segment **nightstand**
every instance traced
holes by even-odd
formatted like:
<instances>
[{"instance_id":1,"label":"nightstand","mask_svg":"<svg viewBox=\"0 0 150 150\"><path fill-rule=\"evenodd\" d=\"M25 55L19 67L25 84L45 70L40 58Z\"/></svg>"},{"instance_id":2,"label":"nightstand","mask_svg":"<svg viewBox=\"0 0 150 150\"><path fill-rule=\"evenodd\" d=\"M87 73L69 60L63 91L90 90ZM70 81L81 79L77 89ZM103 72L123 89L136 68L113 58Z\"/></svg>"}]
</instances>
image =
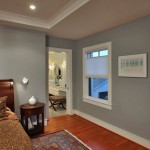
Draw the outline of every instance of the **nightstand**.
<instances>
[{"instance_id":1,"label":"nightstand","mask_svg":"<svg viewBox=\"0 0 150 150\"><path fill-rule=\"evenodd\" d=\"M30 105L29 103L24 104L20 106L21 122L21 123L28 135L32 136L33 135L40 133L44 133L44 105L46 104L38 102L34 105ZM32 129L29 129L28 126L28 118L32 117L30 116L36 116L36 123L37 121L36 125L34 125Z\"/></svg>"}]
</instances>

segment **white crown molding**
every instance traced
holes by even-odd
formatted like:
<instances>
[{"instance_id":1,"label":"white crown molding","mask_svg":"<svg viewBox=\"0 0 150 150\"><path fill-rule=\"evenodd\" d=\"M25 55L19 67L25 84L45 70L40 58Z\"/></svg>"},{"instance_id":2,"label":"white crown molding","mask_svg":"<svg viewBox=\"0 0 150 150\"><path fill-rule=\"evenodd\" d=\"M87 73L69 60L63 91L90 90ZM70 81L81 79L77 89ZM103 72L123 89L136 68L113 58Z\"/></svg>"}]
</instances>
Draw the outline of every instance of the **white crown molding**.
<instances>
[{"instance_id":1,"label":"white crown molding","mask_svg":"<svg viewBox=\"0 0 150 150\"><path fill-rule=\"evenodd\" d=\"M59 11L56 15L49 19L48 27L49 29L51 28L59 22L74 12L82 6L86 4L86 3L90 1L91 0L73 0L67 4L64 8Z\"/></svg>"},{"instance_id":2,"label":"white crown molding","mask_svg":"<svg viewBox=\"0 0 150 150\"><path fill-rule=\"evenodd\" d=\"M46 24L47 25L45 20L36 19L34 18L21 15L16 14L3 11L0 11L0 20L2 20L15 23L27 25L32 26L43 28L46 28Z\"/></svg>"},{"instance_id":3,"label":"white crown molding","mask_svg":"<svg viewBox=\"0 0 150 150\"><path fill-rule=\"evenodd\" d=\"M21 15L16 14L3 11L0 11L0 20L7 21L7 22L11 22L25 25L37 27L46 29L50 29L51 28L59 22L65 18L78 9L85 4L91 0L73 0L70 2L54 16L51 18L50 18L47 20L38 19L34 18Z\"/></svg>"},{"instance_id":4,"label":"white crown molding","mask_svg":"<svg viewBox=\"0 0 150 150\"><path fill-rule=\"evenodd\" d=\"M130 132L127 131L115 126L101 120L93 117L80 111L76 110L74 110L74 114L76 114L94 123L107 129L122 136L143 146L149 149L150 149L150 141L134 134Z\"/></svg>"}]
</instances>

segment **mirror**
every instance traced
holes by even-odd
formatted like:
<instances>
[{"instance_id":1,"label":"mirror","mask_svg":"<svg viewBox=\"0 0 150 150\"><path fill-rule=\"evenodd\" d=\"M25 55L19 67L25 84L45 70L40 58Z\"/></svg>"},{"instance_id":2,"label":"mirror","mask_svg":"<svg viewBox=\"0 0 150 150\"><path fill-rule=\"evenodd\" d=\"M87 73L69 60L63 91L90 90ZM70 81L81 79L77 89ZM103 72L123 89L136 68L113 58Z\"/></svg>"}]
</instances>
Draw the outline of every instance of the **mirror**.
<instances>
[{"instance_id":1,"label":"mirror","mask_svg":"<svg viewBox=\"0 0 150 150\"><path fill-rule=\"evenodd\" d=\"M59 76L63 75L62 74L60 67L57 65L56 64L54 71L56 77Z\"/></svg>"},{"instance_id":2,"label":"mirror","mask_svg":"<svg viewBox=\"0 0 150 150\"><path fill-rule=\"evenodd\" d=\"M54 85L59 86L60 85L59 80L62 79L62 71L60 67L56 64L53 63L50 67L49 65L50 70L49 68L49 80L50 82L56 84ZM55 67L52 67L53 66Z\"/></svg>"},{"instance_id":3,"label":"mirror","mask_svg":"<svg viewBox=\"0 0 150 150\"><path fill-rule=\"evenodd\" d=\"M55 76L55 82L56 86L57 86L61 85L59 83L59 81L62 77L61 70L59 66L57 65L56 65L54 70Z\"/></svg>"},{"instance_id":4,"label":"mirror","mask_svg":"<svg viewBox=\"0 0 150 150\"><path fill-rule=\"evenodd\" d=\"M49 51L49 86L57 86L59 85L61 87L66 87L66 67L67 55L64 51L63 53L51 51L50 53Z\"/></svg>"}]
</instances>

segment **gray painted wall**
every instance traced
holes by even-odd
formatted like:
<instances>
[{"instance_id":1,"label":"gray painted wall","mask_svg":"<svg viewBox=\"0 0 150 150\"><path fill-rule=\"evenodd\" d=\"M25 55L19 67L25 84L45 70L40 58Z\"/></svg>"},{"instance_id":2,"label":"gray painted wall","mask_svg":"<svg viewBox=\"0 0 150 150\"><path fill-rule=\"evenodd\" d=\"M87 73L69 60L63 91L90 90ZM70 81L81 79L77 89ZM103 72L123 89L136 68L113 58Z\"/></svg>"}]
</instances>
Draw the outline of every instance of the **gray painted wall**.
<instances>
[{"instance_id":1,"label":"gray painted wall","mask_svg":"<svg viewBox=\"0 0 150 150\"><path fill-rule=\"evenodd\" d=\"M46 87L47 89L46 84L45 78L46 74L46 67L45 63L46 63L45 59L46 55L45 44L45 34L43 33L30 30L25 30L17 28L10 27L4 26L0 26L0 79L10 79L10 78L14 79L15 101L15 109L18 116L20 116L19 108L20 107L18 106L29 101L27 100L33 95L39 101L46 103ZM21 81L24 76L28 78L29 79L29 83L26 88L21 82Z\"/></svg>"},{"instance_id":2,"label":"gray painted wall","mask_svg":"<svg viewBox=\"0 0 150 150\"><path fill-rule=\"evenodd\" d=\"M149 108L150 104L150 99L149 101L150 94L149 90L150 86L150 78L128 78L118 77L118 56L141 53L148 53L148 59L150 59L149 52L150 54L150 46L149 42L150 36L150 17L145 17L145 18L123 25L117 27L107 31L76 41L69 40L51 37L47 37L46 42L47 47L67 48L73 50L73 107L78 110L104 121L121 128L140 136L146 139L150 140L150 116L149 118L150 110ZM20 104L27 102L29 98L33 95L40 101L48 103L47 96L48 89L47 88L48 82L47 56L48 52L45 49L45 33L37 32L29 30L25 30L3 26L0 26L0 79L9 78L13 78L15 82L15 97L16 111L19 116L19 110L18 108ZM82 48L85 47L101 43L107 42L112 40L112 75L113 73L112 82L112 92L113 106L112 110L108 110L91 104L86 103L82 101L82 93L83 89L82 78ZM21 79L25 76L30 79L28 86L24 87L21 83ZM150 67L148 64L148 75L149 73ZM48 112L48 108L47 106L46 115Z\"/></svg>"},{"instance_id":3,"label":"gray painted wall","mask_svg":"<svg viewBox=\"0 0 150 150\"><path fill-rule=\"evenodd\" d=\"M74 49L74 40L71 40L54 37L48 36L46 38L46 46L49 47L61 48L68 49Z\"/></svg>"},{"instance_id":4,"label":"gray painted wall","mask_svg":"<svg viewBox=\"0 0 150 150\"><path fill-rule=\"evenodd\" d=\"M127 24L116 27L104 32L82 39L76 42L75 53L73 56L75 62L73 63L75 66L73 70L74 78L75 82L74 83L74 92L73 90L74 95L73 99L77 101L74 106L74 108L80 111L99 119L121 128L144 138L150 140L150 91L149 92L150 86L150 78L136 78L132 78L118 77L118 56L134 54L143 53L148 53L148 60L150 60L150 17L146 17L139 20L131 22ZM94 105L83 102L82 97L83 88L82 79L82 48L85 47L90 46L101 43L107 42L112 40L112 101L113 107L112 105L112 110L108 110ZM148 64L148 75L150 72L150 67Z\"/></svg>"}]
</instances>

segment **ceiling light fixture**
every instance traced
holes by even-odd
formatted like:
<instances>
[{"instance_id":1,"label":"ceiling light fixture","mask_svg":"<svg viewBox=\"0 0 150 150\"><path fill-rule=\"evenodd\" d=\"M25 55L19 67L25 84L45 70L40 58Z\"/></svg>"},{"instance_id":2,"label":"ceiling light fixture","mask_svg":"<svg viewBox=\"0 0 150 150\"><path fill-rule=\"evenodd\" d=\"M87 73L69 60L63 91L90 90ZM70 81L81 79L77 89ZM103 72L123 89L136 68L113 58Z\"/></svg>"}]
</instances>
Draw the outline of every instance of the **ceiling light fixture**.
<instances>
[{"instance_id":1,"label":"ceiling light fixture","mask_svg":"<svg viewBox=\"0 0 150 150\"><path fill-rule=\"evenodd\" d=\"M36 8L37 7L33 4L31 4L30 7L31 10L35 10Z\"/></svg>"}]
</instances>

